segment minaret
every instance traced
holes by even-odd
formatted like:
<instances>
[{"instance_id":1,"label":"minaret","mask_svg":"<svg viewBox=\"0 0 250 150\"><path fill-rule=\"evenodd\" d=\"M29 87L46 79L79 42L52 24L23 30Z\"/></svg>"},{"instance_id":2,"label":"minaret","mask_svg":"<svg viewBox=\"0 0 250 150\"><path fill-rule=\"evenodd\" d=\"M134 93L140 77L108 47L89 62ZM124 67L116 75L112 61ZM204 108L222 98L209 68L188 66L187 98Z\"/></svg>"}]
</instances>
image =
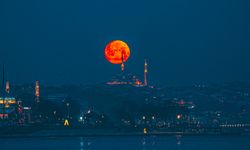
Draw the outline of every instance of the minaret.
<instances>
[{"instance_id":1,"label":"minaret","mask_svg":"<svg viewBox=\"0 0 250 150\"><path fill-rule=\"evenodd\" d=\"M147 78L148 69L147 68L147 62L145 58L144 69L144 86L147 86L148 85Z\"/></svg>"},{"instance_id":2,"label":"minaret","mask_svg":"<svg viewBox=\"0 0 250 150\"><path fill-rule=\"evenodd\" d=\"M35 98L36 103L39 103L40 102L39 97L40 97L39 88L39 83L40 82L36 81L35 92L36 100Z\"/></svg>"},{"instance_id":3,"label":"minaret","mask_svg":"<svg viewBox=\"0 0 250 150\"><path fill-rule=\"evenodd\" d=\"M4 73L5 70L4 65L3 63L3 71L2 84L2 95L3 105L2 112L1 112L3 115L2 119L5 119L5 91L4 87L5 83L5 77L4 79L5 75L5 71Z\"/></svg>"},{"instance_id":4,"label":"minaret","mask_svg":"<svg viewBox=\"0 0 250 150\"><path fill-rule=\"evenodd\" d=\"M123 73L125 68L124 61L124 50L122 53L122 60L121 69Z\"/></svg>"},{"instance_id":5,"label":"minaret","mask_svg":"<svg viewBox=\"0 0 250 150\"><path fill-rule=\"evenodd\" d=\"M6 93L8 93L9 95L10 91L10 86L9 81L6 81L6 89L5 87Z\"/></svg>"}]
</instances>

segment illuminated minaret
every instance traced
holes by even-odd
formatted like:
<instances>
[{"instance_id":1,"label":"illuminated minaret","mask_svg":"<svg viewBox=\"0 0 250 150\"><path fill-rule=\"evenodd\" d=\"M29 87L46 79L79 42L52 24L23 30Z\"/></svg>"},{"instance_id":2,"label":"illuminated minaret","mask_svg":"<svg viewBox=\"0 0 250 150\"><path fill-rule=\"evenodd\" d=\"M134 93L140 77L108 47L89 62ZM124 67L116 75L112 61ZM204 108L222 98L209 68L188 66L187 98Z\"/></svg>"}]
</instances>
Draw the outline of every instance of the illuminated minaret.
<instances>
[{"instance_id":1,"label":"illuminated minaret","mask_svg":"<svg viewBox=\"0 0 250 150\"><path fill-rule=\"evenodd\" d=\"M124 50L122 53L122 60L121 69L123 73L125 68L124 61Z\"/></svg>"},{"instance_id":2,"label":"illuminated minaret","mask_svg":"<svg viewBox=\"0 0 250 150\"><path fill-rule=\"evenodd\" d=\"M40 97L39 88L39 83L40 82L36 81L35 92L36 100L35 98L36 103L39 103L40 102L39 97Z\"/></svg>"},{"instance_id":3,"label":"illuminated minaret","mask_svg":"<svg viewBox=\"0 0 250 150\"><path fill-rule=\"evenodd\" d=\"M147 66L147 62L145 58L144 69L144 86L147 86L148 85L147 80L147 75L148 71Z\"/></svg>"},{"instance_id":4,"label":"illuminated minaret","mask_svg":"<svg viewBox=\"0 0 250 150\"><path fill-rule=\"evenodd\" d=\"M4 73L5 70L4 65L3 63L3 70L2 83L2 94L3 104L3 108L1 113L3 114L2 120L3 119L5 119L5 115L4 117L5 111L5 106L4 108L5 100L5 92L4 88L5 82L5 77L4 79L5 75L5 71Z\"/></svg>"},{"instance_id":5,"label":"illuminated minaret","mask_svg":"<svg viewBox=\"0 0 250 150\"><path fill-rule=\"evenodd\" d=\"M8 93L9 95L10 90L10 86L9 81L6 81L6 89L5 87L6 93Z\"/></svg>"}]
</instances>

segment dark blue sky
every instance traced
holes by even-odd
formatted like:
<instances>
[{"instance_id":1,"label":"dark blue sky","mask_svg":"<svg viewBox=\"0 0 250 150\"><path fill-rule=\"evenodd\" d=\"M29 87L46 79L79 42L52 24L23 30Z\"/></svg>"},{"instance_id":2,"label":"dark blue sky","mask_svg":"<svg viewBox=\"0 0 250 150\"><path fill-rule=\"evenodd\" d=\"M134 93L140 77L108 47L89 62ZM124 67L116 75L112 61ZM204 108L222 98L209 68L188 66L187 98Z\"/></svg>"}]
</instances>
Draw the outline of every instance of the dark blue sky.
<instances>
[{"instance_id":1,"label":"dark blue sky","mask_svg":"<svg viewBox=\"0 0 250 150\"><path fill-rule=\"evenodd\" d=\"M103 52L106 44L111 40L118 39L126 41L131 49L131 56L126 65L127 70L141 77L143 72L143 60L147 57L149 64L149 78L151 84L177 85L199 83L210 83L234 81L250 81L250 3L246 0L123 0L40 0L0 0L0 60L7 65L8 77L13 84L30 83L37 79L44 84L79 83L97 83L108 79L120 71L120 66L112 65L105 60Z\"/></svg>"}]
</instances>

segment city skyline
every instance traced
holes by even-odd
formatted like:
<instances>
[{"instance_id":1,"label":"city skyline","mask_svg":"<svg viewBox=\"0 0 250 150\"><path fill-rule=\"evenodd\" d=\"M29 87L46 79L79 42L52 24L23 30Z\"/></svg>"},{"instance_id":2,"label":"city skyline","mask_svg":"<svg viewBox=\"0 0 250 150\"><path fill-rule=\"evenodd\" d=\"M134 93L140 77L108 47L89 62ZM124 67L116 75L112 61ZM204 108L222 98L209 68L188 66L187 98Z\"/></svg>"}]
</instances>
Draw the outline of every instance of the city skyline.
<instances>
[{"instance_id":1,"label":"city skyline","mask_svg":"<svg viewBox=\"0 0 250 150\"><path fill-rule=\"evenodd\" d=\"M0 0L0 142L2 149L72 150L120 149L151 150L171 149L176 150L226 150L245 149L250 146L250 16L250 1L242 0L139 0L44 0L40 1L30 0Z\"/></svg>"}]
</instances>

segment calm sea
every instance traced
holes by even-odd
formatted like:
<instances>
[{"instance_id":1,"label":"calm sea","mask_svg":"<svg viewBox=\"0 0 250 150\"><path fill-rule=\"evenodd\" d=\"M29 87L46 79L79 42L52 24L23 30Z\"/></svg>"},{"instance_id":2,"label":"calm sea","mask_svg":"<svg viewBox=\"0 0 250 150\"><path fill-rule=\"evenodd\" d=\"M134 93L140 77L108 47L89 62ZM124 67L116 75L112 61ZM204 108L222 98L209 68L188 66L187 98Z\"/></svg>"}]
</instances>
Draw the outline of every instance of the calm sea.
<instances>
[{"instance_id":1,"label":"calm sea","mask_svg":"<svg viewBox=\"0 0 250 150\"><path fill-rule=\"evenodd\" d=\"M115 137L109 136L111 137L80 137L58 138L23 138L0 139L0 150L49 150L112 150L172 150L250 150L250 136L144 136L123 136L113 136Z\"/></svg>"}]
</instances>

